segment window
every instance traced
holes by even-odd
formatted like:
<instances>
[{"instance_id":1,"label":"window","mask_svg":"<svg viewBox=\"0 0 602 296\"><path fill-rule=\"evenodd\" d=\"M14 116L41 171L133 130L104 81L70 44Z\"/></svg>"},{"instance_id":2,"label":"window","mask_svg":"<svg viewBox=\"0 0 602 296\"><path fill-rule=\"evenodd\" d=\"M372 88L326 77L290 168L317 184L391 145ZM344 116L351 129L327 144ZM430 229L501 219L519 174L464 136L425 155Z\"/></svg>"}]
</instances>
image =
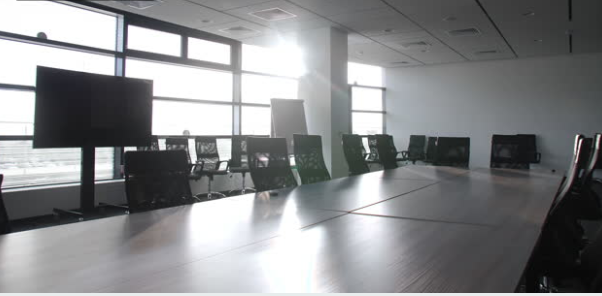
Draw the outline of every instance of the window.
<instances>
[{"instance_id":1,"label":"window","mask_svg":"<svg viewBox=\"0 0 602 296\"><path fill-rule=\"evenodd\" d=\"M106 14L99 13L65 4L60 4L44 1L5 1L0 1L0 31L4 31L34 37L44 34L47 39L111 50L116 50L116 17Z\"/></svg>"},{"instance_id":2,"label":"window","mask_svg":"<svg viewBox=\"0 0 602 296\"><path fill-rule=\"evenodd\" d=\"M381 67L362 64L354 63L349 62L348 65L348 83L352 85L372 86L377 87L383 87L383 71Z\"/></svg>"},{"instance_id":3,"label":"window","mask_svg":"<svg viewBox=\"0 0 602 296\"><path fill-rule=\"evenodd\" d=\"M352 131L354 134L367 135L384 133L384 118L385 114L384 105L384 99L385 89L381 87L383 83L382 80L382 68L368 65L349 63L348 71L349 81L351 90L352 108Z\"/></svg>"},{"instance_id":4,"label":"window","mask_svg":"<svg viewBox=\"0 0 602 296\"><path fill-rule=\"evenodd\" d=\"M0 83L26 85L35 86L36 72L37 65L76 71L80 71L108 75L114 75L115 67L115 58L110 56L80 52L72 50L68 50L13 41L9 41L0 39Z\"/></svg>"},{"instance_id":5,"label":"window","mask_svg":"<svg viewBox=\"0 0 602 296\"><path fill-rule=\"evenodd\" d=\"M241 134L248 135L271 135L271 109L268 107L262 107L242 106L241 122L242 128Z\"/></svg>"},{"instance_id":6,"label":"window","mask_svg":"<svg viewBox=\"0 0 602 296\"><path fill-rule=\"evenodd\" d=\"M268 48L251 45L243 44L242 49L242 69L246 71L263 73L281 76L294 77L300 77L303 73L303 63L301 53L298 49L292 46L286 46L278 48Z\"/></svg>"},{"instance_id":7,"label":"window","mask_svg":"<svg viewBox=\"0 0 602 296\"><path fill-rule=\"evenodd\" d=\"M191 135L232 135L232 106L228 105L205 104L170 101L155 100L153 104L153 134L158 135L182 135L184 130L188 130Z\"/></svg>"},{"instance_id":8,"label":"window","mask_svg":"<svg viewBox=\"0 0 602 296\"><path fill-rule=\"evenodd\" d=\"M6 188L28 186L47 184L55 184L71 182L78 182L81 176L80 172L81 160L81 149L76 148L46 149L33 149L31 140L25 141L0 141L0 171L6 176L2 187ZM96 180L110 179L113 178L113 148L96 148L96 166L95 168Z\"/></svg>"},{"instance_id":9,"label":"window","mask_svg":"<svg viewBox=\"0 0 602 296\"><path fill-rule=\"evenodd\" d=\"M298 85L298 81L294 79L257 75L246 74L242 74L242 102L247 103L270 104L270 100L273 98L290 99L297 99Z\"/></svg>"},{"instance_id":10,"label":"window","mask_svg":"<svg viewBox=\"0 0 602 296\"><path fill-rule=\"evenodd\" d=\"M0 135L33 135L34 110L35 98L35 92L30 91L4 90L0 89Z\"/></svg>"},{"instance_id":11,"label":"window","mask_svg":"<svg viewBox=\"0 0 602 296\"><path fill-rule=\"evenodd\" d=\"M197 68L131 59L127 59L126 66L126 76L136 78L150 79L154 81L154 96L191 99L217 101L232 101L233 79L231 73Z\"/></svg>"},{"instance_id":12,"label":"window","mask_svg":"<svg viewBox=\"0 0 602 296\"><path fill-rule=\"evenodd\" d=\"M131 49L155 53L174 56L181 56L181 37L180 35L154 30L130 25L128 28L128 48Z\"/></svg>"},{"instance_id":13,"label":"window","mask_svg":"<svg viewBox=\"0 0 602 296\"><path fill-rule=\"evenodd\" d=\"M188 58L198 60L213 62L223 64L231 64L231 58L230 45L214 42L204 40L195 38L188 38Z\"/></svg>"}]
</instances>

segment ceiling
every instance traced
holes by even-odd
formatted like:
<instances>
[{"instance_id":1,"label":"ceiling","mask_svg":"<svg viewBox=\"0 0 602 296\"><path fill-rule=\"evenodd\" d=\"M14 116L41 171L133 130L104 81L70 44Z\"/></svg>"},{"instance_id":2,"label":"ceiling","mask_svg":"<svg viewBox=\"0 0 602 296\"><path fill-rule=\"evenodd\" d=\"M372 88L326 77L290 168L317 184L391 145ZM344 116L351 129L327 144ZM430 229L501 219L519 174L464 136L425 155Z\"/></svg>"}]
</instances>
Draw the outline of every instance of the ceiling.
<instances>
[{"instance_id":1,"label":"ceiling","mask_svg":"<svg viewBox=\"0 0 602 296\"><path fill-rule=\"evenodd\" d=\"M113 1L99 1L100 4L224 36L250 44L270 46L281 40L295 41L297 32L324 27L336 27L349 33L349 60L388 67L402 67L484 60L505 59L539 56L602 51L602 18L597 16L602 10L602 1L597 0L357 0L163 0L154 6L141 10Z\"/></svg>"}]
</instances>

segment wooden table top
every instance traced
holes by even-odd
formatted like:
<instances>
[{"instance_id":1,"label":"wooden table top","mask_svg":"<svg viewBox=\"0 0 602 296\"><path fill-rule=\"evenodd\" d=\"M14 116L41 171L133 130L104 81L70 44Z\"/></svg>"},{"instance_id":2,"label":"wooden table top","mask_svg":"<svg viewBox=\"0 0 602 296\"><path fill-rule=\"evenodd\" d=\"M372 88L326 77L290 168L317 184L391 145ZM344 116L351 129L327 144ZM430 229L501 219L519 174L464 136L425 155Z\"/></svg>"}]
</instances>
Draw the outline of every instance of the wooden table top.
<instances>
[{"instance_id":1,"label":"wooden table top","mask_svg":"<svg viewBox=\"0 0 602 296\"><path fill-rule=\"evenodd\" d=\"M0 292L328 292L513 292L532 251L561 176L545 173L482 169L468 171L450 168L409 166L392 171L374 173L279 191L277 195L261 193L179 207L79 223L0 236Z\"/></svg>"}]
</instances>

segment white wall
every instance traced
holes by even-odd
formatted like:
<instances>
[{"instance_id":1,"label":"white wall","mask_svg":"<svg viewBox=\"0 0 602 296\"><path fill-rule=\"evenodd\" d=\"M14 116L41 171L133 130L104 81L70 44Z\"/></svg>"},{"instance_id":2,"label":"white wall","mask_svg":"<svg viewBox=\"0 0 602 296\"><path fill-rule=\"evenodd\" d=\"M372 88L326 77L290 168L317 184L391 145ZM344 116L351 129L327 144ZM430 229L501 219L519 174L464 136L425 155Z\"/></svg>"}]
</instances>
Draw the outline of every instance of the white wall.
<instances>
[{"instance_id":1,"label":"white wall","mask_svg":"<svg viewBox=\"0 0 602 296\"><path fill-rule=\"evenodd\" d=\"M538 148L542 154L541 168L565 170L569 163L575 133L582 133L591 136L596 132L602 132L602 54L576 55L454 64L408 68L386 69L387 104L386 131L394 136L398 150L403 150L407 147L410 134L424 134L428 136L471 136L470 167L489 167L491 134L533 133L537 134Z\"/></svg>"}]
</instances>

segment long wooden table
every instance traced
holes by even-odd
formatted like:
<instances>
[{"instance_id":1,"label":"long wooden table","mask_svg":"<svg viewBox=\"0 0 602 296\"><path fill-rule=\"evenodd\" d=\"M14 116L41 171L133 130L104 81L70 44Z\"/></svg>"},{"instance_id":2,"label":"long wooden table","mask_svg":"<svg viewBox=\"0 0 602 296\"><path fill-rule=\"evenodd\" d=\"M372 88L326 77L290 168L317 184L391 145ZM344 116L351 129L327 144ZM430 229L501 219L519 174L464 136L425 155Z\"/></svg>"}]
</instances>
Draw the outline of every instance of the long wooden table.
<instances>
[{"instance_id":1,"label":"long wooden table","mask_svg":"<svg viewBox=\"0 0 602 296\"><path fill-rule=\"evenodd\" d=\"M546 172L487 169L468 170L444 167L409 166L394 170L377 172L284 190L247 195L186 206L128 215L0 236L0 292L514 292L537 240L546 215L562 176Z\"/></svg>"}]
</instances>

